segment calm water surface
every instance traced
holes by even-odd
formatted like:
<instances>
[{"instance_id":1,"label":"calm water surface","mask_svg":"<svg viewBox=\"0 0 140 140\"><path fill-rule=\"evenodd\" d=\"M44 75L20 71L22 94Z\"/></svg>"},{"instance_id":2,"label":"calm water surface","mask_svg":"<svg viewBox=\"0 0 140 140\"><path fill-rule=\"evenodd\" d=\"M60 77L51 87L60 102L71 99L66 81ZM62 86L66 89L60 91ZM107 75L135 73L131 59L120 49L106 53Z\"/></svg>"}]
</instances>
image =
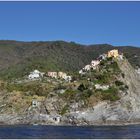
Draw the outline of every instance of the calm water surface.
<instances>
[{"instance_id":1,"label":"calm water surface","mask_svg":"<svg viewBox=\"0 0 140 140\"><path fill-rule=\"evenodd\" d=\"M79 139L90 138L130 138L140 138L140 125L119 126L45 126L37 125L39 126L25 125L18 125L14 126L0 126L0 138L41 138L61 138L59 139L66 138L75 138Z\"/></svg>"}]
</instances>

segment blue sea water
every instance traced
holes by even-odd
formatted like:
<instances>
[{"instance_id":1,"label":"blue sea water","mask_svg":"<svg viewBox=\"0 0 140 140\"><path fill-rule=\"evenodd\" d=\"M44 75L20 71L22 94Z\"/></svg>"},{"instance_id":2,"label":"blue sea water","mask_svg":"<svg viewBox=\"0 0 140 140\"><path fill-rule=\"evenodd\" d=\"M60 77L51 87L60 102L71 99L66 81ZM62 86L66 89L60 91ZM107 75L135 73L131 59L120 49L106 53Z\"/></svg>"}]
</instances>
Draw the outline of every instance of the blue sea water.
<instances>
[{"instance_id":1,"label":"blue sea water","mask_svg":"<svg viewBox=\"0 0 140 140\"><path fill-rule=\"evenodd\" d=\"M66 138L73 139L71 138L80 139L101 138L113 139L122 138L140 138L140 125L136 125L120 126L50 126L36 125L38 126L30 125L14 125L12 126L0 126L0 138L12 138L17 139L21 138L28 139L26 138L41 139L46 138L51 139L49 138L60 139L68 139Z\"/></svg>"}]
</instances>

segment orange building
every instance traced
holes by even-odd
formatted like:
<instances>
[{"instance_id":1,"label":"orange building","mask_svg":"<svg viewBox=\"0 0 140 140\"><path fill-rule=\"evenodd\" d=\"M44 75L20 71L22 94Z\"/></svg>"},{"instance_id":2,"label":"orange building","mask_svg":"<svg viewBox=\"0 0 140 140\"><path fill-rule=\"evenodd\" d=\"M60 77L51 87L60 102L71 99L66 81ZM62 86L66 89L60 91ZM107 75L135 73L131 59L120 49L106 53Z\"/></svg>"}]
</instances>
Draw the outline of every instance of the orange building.
<instances>
[{"instance_id":1,"label":"orange building","mask_svg":"<svg viewBox=\"0 0 140 140\"><path fill-rule=\"evenodd\" d=\"M108 52L107 56L110 57L115 57L115 58L119 56L119 53L117 49L113 49L115 50L108 51Z\"/></svg>"}]
</instances>

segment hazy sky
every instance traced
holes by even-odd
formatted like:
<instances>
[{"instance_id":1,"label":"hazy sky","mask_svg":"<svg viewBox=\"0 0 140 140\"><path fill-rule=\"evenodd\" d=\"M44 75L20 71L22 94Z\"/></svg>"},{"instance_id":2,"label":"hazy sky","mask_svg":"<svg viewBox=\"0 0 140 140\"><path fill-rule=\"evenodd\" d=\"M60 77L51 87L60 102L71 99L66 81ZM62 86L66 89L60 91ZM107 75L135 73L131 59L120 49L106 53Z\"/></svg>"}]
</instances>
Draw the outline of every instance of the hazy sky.
<instances>
[{"instance_id":1,"label":"hazy sky","mask_svg":"<svg viewBox=\"0 0 140 140\"><path fill-rule=\"evenodd\" d=\"M0 39L12 40L31 41L40 41L57 40L74 41L83 44L97 44L106 43L114 45L127 45L140 46L140 2L0 2Z\"/></svg>"}]
</instances>

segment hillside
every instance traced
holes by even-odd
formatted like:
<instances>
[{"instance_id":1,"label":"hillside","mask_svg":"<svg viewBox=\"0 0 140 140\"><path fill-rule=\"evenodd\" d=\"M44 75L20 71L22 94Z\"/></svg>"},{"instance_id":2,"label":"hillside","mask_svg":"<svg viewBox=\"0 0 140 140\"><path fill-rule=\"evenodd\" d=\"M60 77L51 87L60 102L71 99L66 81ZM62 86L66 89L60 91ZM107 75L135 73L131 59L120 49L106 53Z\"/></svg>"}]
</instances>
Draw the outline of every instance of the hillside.
<instances>
[{"instance_id":1,"label":"hillside","mask_svg":"<svg viewBox=\"0 0 140 140\"><path fill-rule=\"evenodd\" d=\"M35 69L37 69L43 71L65 71L74 72L80 69L87 64L93 59L95 59L98 55L106 52L114 48L118 48L127 57L129 61L134 67L139 66L140 66L140 48L133 47L129 46L124 46L114 47L111 45L106 44L92 45L87 46L79 44L77 44L73 42L55 41L41 42L25 42L0 40L0 77L3 78L9 79L14 77L15 78L22 77L26 75L31 71Z\"/></svg>"},{"instance_id":2,"label":"hillside","mask_svg":"<svg viewBox=\"0 0 140 140\"><path fill-rule=\"evenodd\" d=\"M33 124L66 125L107 125L129 123L139 123L140 117L140 99L140 78L134 69L128 61L125 56L121 57L121 53L118 57L112 57L106 56L106 58L102 58L101 60L97 60L99 63L88 70L84 70L84 74L75 73L74 80L67 81L59 77L57 78L53 78L49 76L44 76L40 79L31 80L22 78L20 80L4 81L0 81L0 124ZM92 65L93 63L89 64Z\"/></svg>"}]
</instances>

